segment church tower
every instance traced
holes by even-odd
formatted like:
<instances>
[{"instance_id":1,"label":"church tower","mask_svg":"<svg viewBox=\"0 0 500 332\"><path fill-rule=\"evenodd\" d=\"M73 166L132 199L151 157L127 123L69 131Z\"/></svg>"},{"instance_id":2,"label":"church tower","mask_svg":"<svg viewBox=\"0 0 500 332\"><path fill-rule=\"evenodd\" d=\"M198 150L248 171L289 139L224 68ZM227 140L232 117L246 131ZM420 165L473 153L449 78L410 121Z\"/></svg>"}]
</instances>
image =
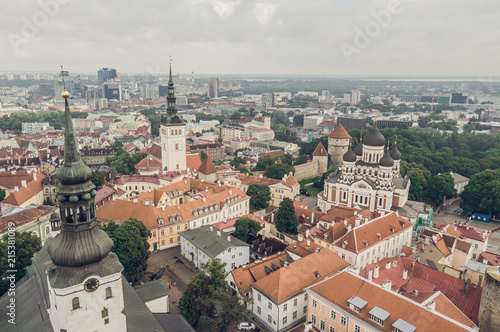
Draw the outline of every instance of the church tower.
<instances>
[{"instance_id":1,"label":"church tower","mask_svg":"<svg viewBox=\"0 0 500 332\"><path fill-rule=\"evenodd\" d=\"M182 120L177 114L176 99L174 89L174 84L172 76L171 64L170 69L168 86L167 105L167 115L162 115L160 130L162 154L162 163L163 173L174 171L186 170L186 149L185 126Z\"/></svg>"},{"instance_id":2,"label":"church tower","mask_svg":"<svg viewBox=\"0 0 500 332\"><path fill-rule=\"evenodd\" d=\"M61 95L65 100L65 138L64 165L57 170L58 183L56 193L60 210L60 222L57 215L50 216L53 227L61 228L61 232L48 244L48 254L52 262L44 266L47 270L46 279L40 282L47 284L50 307L47 310L55 331L126 331L126 317L124 313L122 274L123 267L115 254L111 252L114 244L107 234L99 228L96 220L95 187L91 180L91 171L81 158L68 105L69 91L63 91Z\"/></svg>"}]
</instances>

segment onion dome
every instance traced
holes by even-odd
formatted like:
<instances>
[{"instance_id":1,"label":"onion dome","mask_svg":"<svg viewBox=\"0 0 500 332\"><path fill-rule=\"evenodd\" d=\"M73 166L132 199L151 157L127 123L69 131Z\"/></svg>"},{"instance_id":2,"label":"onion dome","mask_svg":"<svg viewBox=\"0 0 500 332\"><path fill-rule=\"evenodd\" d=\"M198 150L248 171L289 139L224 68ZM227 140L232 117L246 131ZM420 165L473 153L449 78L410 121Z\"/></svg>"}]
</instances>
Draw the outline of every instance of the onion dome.
<instances>
[{"instance_id":1,"label":"onion dome","mask_svg":"<svg viewBox=\"0 0 500 332\"><path fill-rule=\"evenodd\" d=\"M393 147L390 151L390 153L391 157L395 160L401 160L401 154L397 147L397 137L395 143Z\"/></svg>"},{"instance_id":2,"label":"onion dome","mask_svg":"<svg viewBox=\"0 0 500 332\"><path fill-rule=\"evenodd\" d=\"M368 133L364 138L364 144L370 146L384 146L385 144L385 139L378 129L376 122L375 122L374 126L370 128Z\"/></svg>"},{"instance_id":3,"label":"onion dome","mask_svg":"<svg viewBox=\"0 0 500 332\"><path fill-rule=\"evenodd\" d=\"M391 167L394 165L394 161L390 154L388 150L387 150L384 155L380 160L380 166L387 167Z\"/></svg>"},{"instance_id":4,"label":"onion dome","mask_svg":"<svg viewBox=\"0 0 500 332\"><path fill-rule=\"evenodd\" d=\"M343 159L343 161L348 162L356 162L356 155L352 149L351 146L349 146L348 151L344 154Z\"/></svg>"}]
</instances>

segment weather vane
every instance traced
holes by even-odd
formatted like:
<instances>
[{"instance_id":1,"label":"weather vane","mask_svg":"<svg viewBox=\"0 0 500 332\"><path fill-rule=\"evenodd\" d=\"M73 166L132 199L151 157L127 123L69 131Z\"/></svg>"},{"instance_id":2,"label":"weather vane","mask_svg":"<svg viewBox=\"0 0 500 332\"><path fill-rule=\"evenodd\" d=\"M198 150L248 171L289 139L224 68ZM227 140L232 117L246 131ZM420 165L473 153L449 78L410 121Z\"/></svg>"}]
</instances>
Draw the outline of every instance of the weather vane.
<instances>
[{"instance_id":1,"label":"weather vane","mask_svg":"<svg viewBox=\"0 0 500 332\"><path fill-rule=\"evenodd\" d=\"M61 71L60 75L62 76L63 88L65 90L66 90L65 85L64 77L67 76L69 76L69 72L68 71L64 71L63 69L63 65L59 66L61 67Z\"/></svg>"}]
</instances>

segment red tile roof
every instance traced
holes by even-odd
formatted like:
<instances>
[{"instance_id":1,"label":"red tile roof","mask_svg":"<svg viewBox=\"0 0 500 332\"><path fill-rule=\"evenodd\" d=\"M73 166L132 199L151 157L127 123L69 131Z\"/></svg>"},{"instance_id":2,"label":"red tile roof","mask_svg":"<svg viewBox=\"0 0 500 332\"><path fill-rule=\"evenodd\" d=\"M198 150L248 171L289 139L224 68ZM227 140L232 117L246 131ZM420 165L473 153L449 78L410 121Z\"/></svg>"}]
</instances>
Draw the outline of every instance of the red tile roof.
<instances>
[{"instance_id":1,"label":"red tile roof","mask_svg":"<svg viewBox=\"0 0 500 332\"><path fill-rule=\"evenodd\" d=\"M350 136L340 122L335 128L327 137L340 139L350 138Z\"/></svg>"},{"instance_id":2,"label":"red tile roof","mask_svg":"<svg viewBox=\"0 0 500 332\"><path fill-rule=\"evenodd\" d=\"M424 306L407 298L394 293L374 284L359 276L343 271L324 281L310 288L313 296L316 294L352 315L355 320L361 320L366 324L372 326L377 330L386 331L394 331L392 326L399 318L415 326L417 331L468 331L475 326L472 324L468 324L466 329L463 325L457 325L461 322L451 320L441 316L435 311L431 311ZM370 312L376 306L390 313L383 326L373 322L370 318ZM348 308L348 302L354 295L368 302L359 314ZM456 313L453 313L451 319L455 319Z\"/></svg>"},{"instance_id":3,"label":"red tile roof","mask_svg":"<svg viewBox=\"0 0 500 332\"><path fill-rule=\"evenodd\" d=\"M211 157L208 155L207 156L198 169L198 172L207 175L215 173L217 171L213 162L212 161Z\"/></svg>"},{"instance_id":4,"label":"red tile roof","mask_svg":"<svg viewBox=\"0 0 500 332\"><path fill-rule=\"evenodd\" d=\"M441 230L450 235L463 239L467 238L478 241L483 242L489 235L489 231L482 231L470 226L461 224L441 222L437 228Z\"/></svg>"},{"instance_id":5,"label":"red tile roof","mask_svg":"<svg viewBox=\"0 0 500 332\"><path fill-rule=\"evenodd\" d=\"M151 158L152 159L148 160L149 156L147 156L135 165L134 166L135 169L137 169L149 167L151 168L152 167L160 168L162 167L162 163L161 162Z\"/></svg>"},{"instance_id":6,"label":"red tile roof","mask_svg":"<svg viewBox=\"0 0 500 332\"><path fill-rule=\"evenodd\" d=\"M190 169L191 171L194 170L198 170L200 167L202 163L201 159L200 154L196 153L195 154L187 155L186 156L186 167Z\"/></svg>"},{"instance_id":7,"label":"red tile roof","mask_svg":"<svg viewBox=\"0 0 500 332\"><path fill-rule=\"evenodd\" d=\"M312 155L315 156L328 156L328 153L321 142L320 142L314 151Z\"/></svg>"},{"instance_id":8,"label":"red tile roof","mask_svg":"<svg viewBox=\"0 0 500 332\"><path fill-rule=\"evenodd\" d=\"M230 219L225 222L219 222L212 225L220 230L224 230L229 228L234 227L234 226L237 219L246 217L252 220L258 221L263 228L264 223L266 223L266 221L258 217L253 214L248 214L243 216L235 218Z\"/></svg>"},{"instance_id":9,"label":"red tile roof","mask_svg":"<svg viewBox=\"0 0 500 332\"><path fill-rule=\"evenodd\" d=\"M273 158L277 156L282 156L286 153L281 150L277 150L275 151L271 151L261 155L259 158L260 161L268 156L272 159Z\"/></svg>"},{"instance_id":10,"label":"red tile roof","mask_svg":"<svg viewBox=\"0 0 500 332\"><path fill-rule=\"evenodd\" d=\"M471 320L477 324L479 308L481 298L482 288L471 283L465 298L463 295L465 284L463 280L454 277L427 267L410 258L385 258L376 263L367 265L359 275L368 279L368 271L378 265L379 267L379 277L373 279L373 282L381 284L387 280L392 281L392 290L400 290L400 292L412 292L415 290L422 292L440 291L452 302ZM407 280L403 279L403 271L408 270ZM386 262L391 262L390 268L386 269ZM396 267L392 264L396 260Z\"/></svg>"},{"instance_id":11,"label":"red tile roof","mask_svg":"<svg viewBox=\"0 0 500 332\"><path fill-rule=\"evenodd\" d=\"M489 252L482 252L479 256L478 260L479 262L483 262L485 260L487 261L486 264L494 266L500 266L500 254L497 254Z\"/></svg>"}]
</instances>

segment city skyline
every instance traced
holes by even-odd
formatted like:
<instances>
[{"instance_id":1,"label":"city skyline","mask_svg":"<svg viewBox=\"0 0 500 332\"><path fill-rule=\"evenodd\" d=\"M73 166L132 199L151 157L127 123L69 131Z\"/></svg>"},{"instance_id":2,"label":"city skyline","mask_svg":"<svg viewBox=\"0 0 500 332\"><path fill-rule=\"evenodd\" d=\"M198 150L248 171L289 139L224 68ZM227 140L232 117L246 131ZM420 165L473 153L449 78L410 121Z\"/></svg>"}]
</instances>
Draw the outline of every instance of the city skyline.
<instances>
[{"instance_id":1,"label":"city skyline","mask_svg":"<svg viewBox=\"0 0 500 332\"><path fill-rule=\"evenodd\" d=\"M112 66L123 73L146 73L159 74L168 72L169 55L172 55L175 72L228 75L233 74L257 75L265 73L278 75L371 76L468 76L483 80L500 75L500 71L495 68L495 55L500 50L497 41L500 36L494 27L495 18L494 1L488 1L479 6L466 2L458 6L452 1L433 2L429 1L291 1L191 0L178 3L170 1L147 6L140 3L130 3L124 8L114 1L78 3L74 1L53 0L34 4L26 2L10 2L3 11L2 71L46 71L63 63L71 72L94 72L99 68Z\"/></svg>"}]
</instances>

